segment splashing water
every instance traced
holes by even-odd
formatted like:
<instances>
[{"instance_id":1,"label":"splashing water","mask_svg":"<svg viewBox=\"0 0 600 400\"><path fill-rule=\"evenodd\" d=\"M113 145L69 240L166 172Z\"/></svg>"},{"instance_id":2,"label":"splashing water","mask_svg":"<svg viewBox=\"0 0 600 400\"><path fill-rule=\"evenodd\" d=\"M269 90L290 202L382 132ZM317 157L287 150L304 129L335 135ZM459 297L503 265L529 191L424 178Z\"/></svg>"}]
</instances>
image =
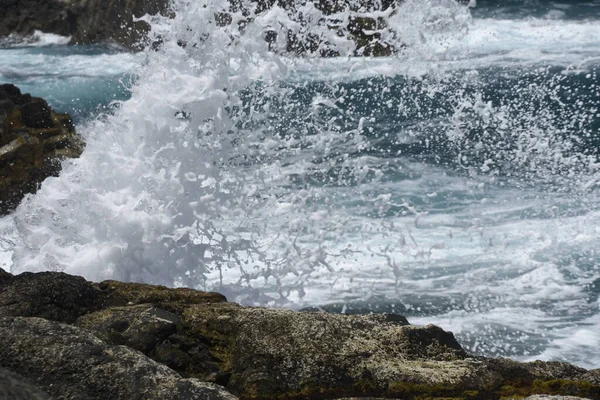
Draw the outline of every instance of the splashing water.
<instances>
[{"instance_id":1,"label":"splashing water","mask_svg":"<svg viewBox=\"0 0 600 400\"><path fill-rule=\"evenodd\" d=\"M324 305L347 312L391 311L409 315L414 323L434 322L455 332L470 350L492 355L562 359L597 367L600 264L598 244L600 213L598 143L600 87L598 41L588 38L597 27L588 21L509 21L518 26L508 33L506 20L475 19L466 5L451 0L405 1L395 12L378 5L368 11L352 4L326 15L310 1L292 9L259 10L256 4L243 1L234 9L223 9L223 1L175 1L171 18L146 16L153 44L146 52L129 100L115 104L116 110L77 127L85 136L88 147L80 159L65 162L61 177L51 178L10 217L2 220L2 245L13 252L13 272L55 270L82 275L92 280L115 279L217 290L242 303L295 307ZM372 45L393 46L399 54L381 59L353 58L362 52L350 26L358 18L376 19ZM566 55L561 37L549 38L544 30L563 25L579 46ZM290 55L290 34L295 47L304 57ZM526 37L511 47L516 31ZM340 57L322 60L320 56L334 54Z\"/></svg>"}]
</instances>

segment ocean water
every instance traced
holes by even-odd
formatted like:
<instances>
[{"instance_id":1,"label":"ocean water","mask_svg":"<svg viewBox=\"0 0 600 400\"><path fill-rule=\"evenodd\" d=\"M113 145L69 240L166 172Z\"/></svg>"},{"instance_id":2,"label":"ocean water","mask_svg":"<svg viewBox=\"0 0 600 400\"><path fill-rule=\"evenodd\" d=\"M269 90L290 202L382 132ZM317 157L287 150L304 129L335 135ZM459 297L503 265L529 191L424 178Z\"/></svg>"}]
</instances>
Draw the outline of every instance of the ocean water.
<instances>
[{"instance_id":1,"label":"ocean water","mask_svg":"<svg viewBox=\"0 0 600 400\"><path fill-rule=\"evenodd\" d=\"M13 272L59 270L97 280L110 278L220 291L231 300L247 304L298 309L311 307L339 312L394 312L406 315L412 324L434 323L455 333L465 347L478 354L528 360L563 360L590 368L600 368L600 161L600 1L502 1L406 0L396 14L379 13L393 30L382 30L382 39L402 49L395 57L355 58L353 42L324 28L323 18L310 2L299 11L306 17L302 27L277 8L244 25L218 26L214 20L221 1L173 1L177 16L171 20L147 16L161 49L132 54L108 47L67 47L60 39L39 34L36 41L6 45L0 52L0 81L14 82L26 91L47 98L56 109L72 113L88 147L80 159L65 162L62 176L49 179L12 214L0 220L0 263ZM343 57L326 59L310 54L301 58L272 53L262 38L267 30L292 29L300 36L317 34ZM334 17L341 21L352 13L342 12Z\"/></svg>"}]
</instances>

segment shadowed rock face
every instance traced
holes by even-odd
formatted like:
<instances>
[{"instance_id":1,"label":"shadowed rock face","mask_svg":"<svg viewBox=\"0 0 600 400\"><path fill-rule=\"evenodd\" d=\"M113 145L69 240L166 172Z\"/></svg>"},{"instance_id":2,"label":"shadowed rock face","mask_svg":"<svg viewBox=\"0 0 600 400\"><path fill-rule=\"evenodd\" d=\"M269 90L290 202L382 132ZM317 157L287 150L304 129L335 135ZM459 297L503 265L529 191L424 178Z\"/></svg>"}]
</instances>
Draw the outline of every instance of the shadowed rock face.
<instances>
[{"instance_id":1,"label":"shadowed rock face","mask_svg":"<svg viewBox=\"0 0 600 400\"><path fill-rule=\"evenodd\" d=\"M61 161L67 158L74 158L80 155L84 146L75 131L71 118L68 114L55 113L45 100L21 93L19 89L12 84L0 85L0 215L6 214L14 209L27 193L35 193L42 181L51 176L56 176L61 168Z\"/></svg>"},{"instance_id":2,"label":"shadowed rock face","mask_svg":"<svg viewBox=\"0 0 600 400\"><path fill-rule=\"evenodd\" d=\"M0 369L0 399L13 400L50 400L50 397L21 376L1 368Z\"/></svg>"},{"instance_id":3,"label":"shadowed rock face","mask_svg":"<svg viewBox=\"0 0 600 400\"><path fill-rule=\"evenodd\" d=\"M9 281L13 278L12 274L11 274L0 268L0 286Z\"/></svg>"},{"instance_id":4,"label":"shadowed rock face","mask_svg":"<svg viewBox=\"0 0 600 400\"><path fill-rule=\"evenodd\" d=\"M511 360L476 357L465 352L450 333L432 325L421 327L408 325L403 317L391 315L347 315L297 312L247 307L228 302L220 294L139 284L109 281L98 284L60 273L25 274L10 278L0 285L0 366L21 374L39 385L41 389L61 398L161 398L165 393L193 393L186 397L162 397L191 399L228 397L203 397L209 388L220 396L229 396L216 386L201 386L200 381L221 385L241 399L296 399L389 398L405 399L432 398L480 399L521 398L536 394L572 396L600 399L600 370L590 371L564 363L552 362L519 363ZM132 380L141 383L125 387Z\"/></svg>"}]
</instances>

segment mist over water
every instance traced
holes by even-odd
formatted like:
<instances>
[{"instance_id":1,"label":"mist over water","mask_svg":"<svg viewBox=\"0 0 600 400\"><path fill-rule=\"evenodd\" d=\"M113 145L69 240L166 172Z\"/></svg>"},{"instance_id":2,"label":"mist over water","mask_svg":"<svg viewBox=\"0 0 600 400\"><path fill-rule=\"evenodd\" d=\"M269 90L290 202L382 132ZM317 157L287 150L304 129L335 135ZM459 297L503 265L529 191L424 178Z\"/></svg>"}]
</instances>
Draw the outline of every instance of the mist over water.
<instances>
[{"instance_id":1,"label":"mist over water","mask_svg":"<svg viewBox=\"0 0 600 400\"><path fill-rule=\"evenodd\" d=\"M600 365L600 213L598 152L600 119L600 4L596 2L479 2L474 9L453 0L405 1L397 13L364 12L387 19L390 30L382 29L381 40L402 49L397 56L375 59L354 57L356 43L324 26L356 14L347 10L326 19L310 2L296 10L306 17L302 25L285 11L275 8L248 22L241 11L232 15L233 23L221 27L215 17L222 10L221 1L186 2L174 0L175 19L147 17L161 46L137 55L87 48L13 48L0 50L0 74L67 112L79 107L78 128L88 143L82 158L65 162L61 177L48 179L37 194L29 197L14 214L0 221L4 261L14 272L55 270L82 275L91 280L118 279L219 291L244 304L300 308L314 306L342 312L397 312L416 324L434 323L454 332L462 344L476 353L528 359L558 359L597 369ZM287 29L301 37L320 36L321 48L300 58L284 54ZM263 40L267 31L278 31L280 40L270 45ZM319 58L320 50L335 50L343 56L330 59Z\"/></svg>"}]
</instances>

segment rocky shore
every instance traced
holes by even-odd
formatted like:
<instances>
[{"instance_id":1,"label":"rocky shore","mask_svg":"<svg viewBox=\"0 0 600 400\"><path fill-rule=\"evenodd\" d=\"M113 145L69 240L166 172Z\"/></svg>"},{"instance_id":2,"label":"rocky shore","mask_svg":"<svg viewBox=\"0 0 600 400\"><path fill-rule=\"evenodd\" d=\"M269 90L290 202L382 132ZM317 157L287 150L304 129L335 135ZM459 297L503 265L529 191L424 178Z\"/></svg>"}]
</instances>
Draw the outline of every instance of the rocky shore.
<instances>
[{"instance_id":1,"label":"rocky shore","mask_svg":"<svg viewBox=\"0 0 600 400\"><path fill-rule=\"evenodd\" d=\"M1 271L0 279L0 393L12 393L12 399L286 399L388 398L399 399L479 399L520 398L544 399L551 395L600 399L600 370L590 371L560 362L521 363L507 359L491 359L470 354L461 347L452 334L432 325L421 327L409 325L403 316L389 314L363 316L297 312L240 306L229 302L221 294L115 281L93 283L79 277L54 272L14 275Z\"/></svg>"},{"instance_id":2,"label":"rocky shore","mask_svg":"<svg viewBox=\"0 0 600 400\"><path fill-rule=\"evenodd\" d=\"M112 43L129 49L138 50L148 44L144 40L149 28L145 22L135 20L145 15L167 15L171 13L169 0L115 0L110 2L98 0L0 0L0 39L11 36L26 37L37 31L71 37L71 44ZM359 13L337 29L341 28L358 44L357 55L389 55L395 50L391 45L379 43L381 29L385 29L385 21L381 18L361 17ZM371 11L376 4L378 10L385 10L396 7L398 0L384 0L380 2L347 0L341 1L327 1L314 1L315 6L327 16L347 6L352 10ZM287 49L289 53L301 54L318 51L324 56L336 56L334 52L319 49L319 38L313 35L299 39L296 35L289 33ZM260 13L275 5L290 10L302 2L291 0L253 0L256 6L254 12ZM223 10L240 11L241 2L234 0ZM227 11L217 17L219 23L229 23L231 19ZM276 39L276 32L265 32L265 40L271 41ZM252 18L251 12L244 10L244 14Z\"/></svg>"},{"instance_id":3,"label":"rocky shore","mask_svg":"<svg viewBox=\"0 0 600 400\"><path fill-rule=\"evenodd\" d=\"M15 208L26 194L35 192L43 181L50 176L55 176L60 172L62 159L79 157L83 149L83 144L75 131L71 118L68 114L56 113L44 99L33 97L28 94L23 94L15 85L5 84L0 86L0 216L6 214Z\"/></svg>"}]
</instances>

